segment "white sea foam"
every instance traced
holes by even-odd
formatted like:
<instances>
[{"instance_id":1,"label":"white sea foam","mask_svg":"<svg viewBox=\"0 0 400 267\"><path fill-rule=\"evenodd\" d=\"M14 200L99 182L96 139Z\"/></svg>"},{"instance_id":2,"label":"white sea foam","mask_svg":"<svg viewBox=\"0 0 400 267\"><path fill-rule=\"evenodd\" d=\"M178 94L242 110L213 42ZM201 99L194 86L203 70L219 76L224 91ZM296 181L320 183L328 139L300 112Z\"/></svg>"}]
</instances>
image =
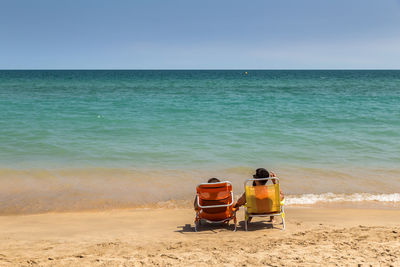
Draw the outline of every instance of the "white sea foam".
<instances>
[{"instance_id":1,"label":"white sea foam","mask_svg":"<svg viewBox=\"0 0 400 267\"><path fill-rule=\"evenodd\" d=\"M310 205L320 203L346 202L359 202L368 201L381 202L396 203L400 202L400 193L384 194L357 193L349 194L342 194L326 193L321 194L310 194L294 195L290 195L286 197L286 205Z\"/></svg>"}]
</instances>

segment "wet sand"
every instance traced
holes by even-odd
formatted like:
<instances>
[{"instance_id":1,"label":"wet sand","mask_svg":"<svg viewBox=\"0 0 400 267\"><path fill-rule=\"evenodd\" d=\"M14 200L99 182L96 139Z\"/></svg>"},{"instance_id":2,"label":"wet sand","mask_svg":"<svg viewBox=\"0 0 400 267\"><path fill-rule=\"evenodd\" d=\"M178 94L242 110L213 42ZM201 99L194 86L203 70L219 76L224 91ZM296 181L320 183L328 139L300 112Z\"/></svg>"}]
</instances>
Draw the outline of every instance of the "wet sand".
<instances>
[{"instance_id":1,"label":"wet sand","mask_svg":"<svg viewBox=\"0 0 400 267\"><path fill-rule=\"evenodd\" d=\"M95 212L51 213L34 215L0 216L0 266L158 266L206 266L213 265L236 266L359 266L400 266L400 210L319 208L287 208L287 229L282 231L279 217L274 227L268 222L257 219L250 224L249 232L243 231L243 215L240 211L238 215L240 224L237 232L232 232L233 227L203 226L200 232L195 233L193 227L194 212L190 209L131 209Z\"/></svg>"}]
</instances>

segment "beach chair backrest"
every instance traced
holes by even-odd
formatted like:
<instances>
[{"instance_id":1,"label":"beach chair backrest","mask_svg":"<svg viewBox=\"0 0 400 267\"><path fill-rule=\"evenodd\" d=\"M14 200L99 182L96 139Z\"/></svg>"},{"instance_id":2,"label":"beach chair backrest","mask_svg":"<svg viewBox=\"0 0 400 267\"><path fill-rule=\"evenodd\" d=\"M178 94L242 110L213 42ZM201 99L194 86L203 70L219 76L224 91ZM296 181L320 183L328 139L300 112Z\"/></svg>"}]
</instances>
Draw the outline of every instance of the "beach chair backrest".
<instances>
[{"instance_id":1,"label":"beach chair backrest","mask_svg":"<svg viewBox=\"0 0 400 267\"><path fill-rule=\"evenodd\" d=\"M252 186L253 185L245 185L246 199L246 204L248 213L255 214L275 213L281 211L280 194L280 188L279 183L275 183L277 184Z\"/></svg>"},{"instance_id":2,"label":"beach chair backrest","mask_svg":"<svg viewBox=\"0 0 400 267\"><path fill-rule=\"evenodd\" d=\"M200 184L197 188L197 192L199 203L204 212L211 213L218 213L226 211L228 207L226 206L233 203L232 189L232 185L228 182L221 182L219 183L214 183ZM225 207L213 207L207 208L207 206L220 206L225 204Z\"/></svg>"}]
</instances>

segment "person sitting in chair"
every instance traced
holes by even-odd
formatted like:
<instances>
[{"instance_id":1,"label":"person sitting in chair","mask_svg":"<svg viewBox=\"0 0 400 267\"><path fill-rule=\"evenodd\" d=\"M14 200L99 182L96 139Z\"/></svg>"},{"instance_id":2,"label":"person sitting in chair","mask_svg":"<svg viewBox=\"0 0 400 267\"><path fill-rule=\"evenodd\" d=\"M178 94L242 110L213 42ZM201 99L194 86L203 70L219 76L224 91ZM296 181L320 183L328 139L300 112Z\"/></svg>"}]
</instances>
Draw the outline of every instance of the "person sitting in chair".
<instances>
[{"instance_id":1,"label":"person sitting in chair","mask_svg":"<svg viewBox=\"0 0 400 267\"><path fill-rule=\"evenodd\" d=\"M211 178L206 182L209 183L217 183L221 181L217 178ZM200 209L199 208L197 204L197 194L194 200L194 209L196 210Z\"/></svg>"},{"instance_id":2,"label":"person sitting in chair","mask_svg":"<svg viewBox=\"0 0 400 267\"><path fill-rule=\"evenodd\" d=\"M259 179L263 178L276 177L276 175L272 172L267 171L265 168L258 168L253 176L254 179ZM241 197L234 203L234 207L237 208L246 204L246 195L244 192ZM256 180L254 181L253 182L253 186L261 186L265 185L268 181L269 180L262 180L258 181ZM280 196L281 202L284 198L284 195L282 191L280 191ZM270 216L270 222L274 223L274 216ZM276 181L275 179L271 179L272 183L275 185ZM251 218L249 218L250 222Z\"/></svg>"}]
</instances>

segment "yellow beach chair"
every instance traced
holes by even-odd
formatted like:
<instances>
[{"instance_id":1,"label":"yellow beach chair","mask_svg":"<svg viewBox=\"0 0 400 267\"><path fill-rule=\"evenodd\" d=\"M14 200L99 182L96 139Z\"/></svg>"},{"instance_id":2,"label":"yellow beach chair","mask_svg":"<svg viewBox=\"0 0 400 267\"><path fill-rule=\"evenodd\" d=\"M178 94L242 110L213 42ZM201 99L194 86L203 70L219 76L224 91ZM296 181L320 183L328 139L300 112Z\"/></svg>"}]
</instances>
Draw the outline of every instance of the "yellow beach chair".
<instances>
[{"instance_id":1,"label":"yellow beach chair","mask_svg":"<svg viewBox=\"0 0 400 267\"><path fill-rule=\"evenodd\" d=\"M271 177L269 178L264 178L250 179L246 180L244 184L246 196L245 213L245 229L247 232L248 226L248 218L253 217L282 216L283 230L285 229L285 214L283 204L285 202L280 200L280 189L279 178L275 177ZM254 181L272 180L273 179L275 180L275 184L267 185L253 185Z\"/></svg>"}]
</instances>

